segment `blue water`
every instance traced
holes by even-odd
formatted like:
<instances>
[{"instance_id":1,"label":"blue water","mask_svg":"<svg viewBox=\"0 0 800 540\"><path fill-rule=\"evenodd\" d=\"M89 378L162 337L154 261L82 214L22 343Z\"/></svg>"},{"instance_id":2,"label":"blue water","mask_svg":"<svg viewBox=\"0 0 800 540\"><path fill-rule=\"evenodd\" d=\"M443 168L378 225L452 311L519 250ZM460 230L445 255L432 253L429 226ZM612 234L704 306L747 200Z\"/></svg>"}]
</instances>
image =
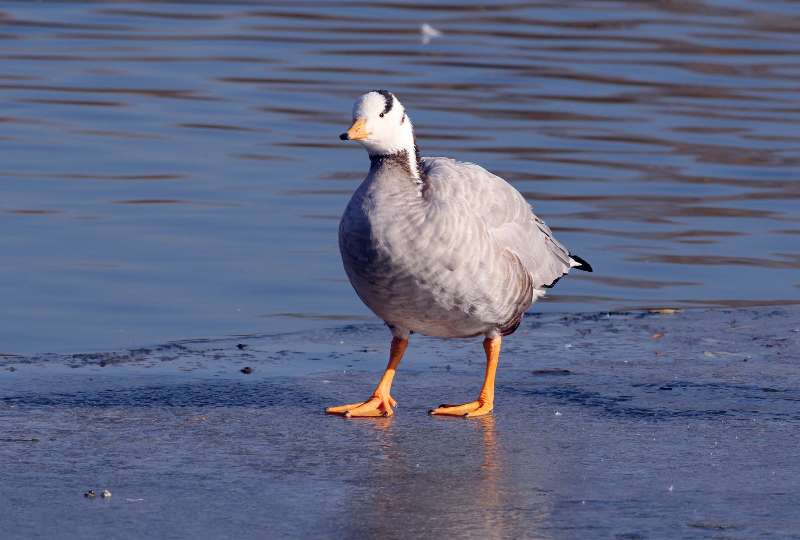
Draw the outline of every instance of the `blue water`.
<instances>
[{"instance_id":1,"label":"blue water","mask_svg":"<svg viewBox=\"0 0 800 540\"><path fill-rule=\"evenodd\" d=\"M91 351L160 343L173 339L290 331L373 319L351 290L341 269L336 241L338 216L367 168L365 152L336 138L349 121L352 101L367 89L388 88L401 97L416 125L422 153L475 161L515 183L571 250L590 260L597 272L564 279L537 311L583 311L660 306L741 306L800 303L800 132L800 6L786 2L703 2L654 4L633 2L510 4L430 4L334 1L311 3L132 3L4 2L0 13L0 353ZM434 25L443 35L423 44L420 24Z\"/></svg>"}]
</instances>

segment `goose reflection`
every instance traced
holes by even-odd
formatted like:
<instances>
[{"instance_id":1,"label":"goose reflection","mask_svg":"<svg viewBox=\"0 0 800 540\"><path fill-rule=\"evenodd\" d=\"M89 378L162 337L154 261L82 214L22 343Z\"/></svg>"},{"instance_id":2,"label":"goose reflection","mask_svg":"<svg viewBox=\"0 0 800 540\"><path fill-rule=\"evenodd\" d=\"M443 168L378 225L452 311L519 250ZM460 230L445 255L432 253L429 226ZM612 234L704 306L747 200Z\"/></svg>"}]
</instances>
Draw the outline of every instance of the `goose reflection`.
<instances>
[{"instance_id":1,"label":"goose reflection","mask_svg":"<svg viewBox=\"0 0 800 540\"><path fill-rule=\"evenodd\" d=\"M537 486L524 485L506 463L502 432L498 430L493 417L488 416L469 422L458 419L444 419L425 424L397 422L394 417L364 421L362 436L371 431L374 438L367 443L374 457L354 480L352 492L347 495L347 509L343 532L346 537L397 537L397 531L404 531L403 537L432 537L443 535L459 537L514 538L537 536L534 530L543 517L542 513L526 509L526 495Z\"/></svg>"}]
</instances>

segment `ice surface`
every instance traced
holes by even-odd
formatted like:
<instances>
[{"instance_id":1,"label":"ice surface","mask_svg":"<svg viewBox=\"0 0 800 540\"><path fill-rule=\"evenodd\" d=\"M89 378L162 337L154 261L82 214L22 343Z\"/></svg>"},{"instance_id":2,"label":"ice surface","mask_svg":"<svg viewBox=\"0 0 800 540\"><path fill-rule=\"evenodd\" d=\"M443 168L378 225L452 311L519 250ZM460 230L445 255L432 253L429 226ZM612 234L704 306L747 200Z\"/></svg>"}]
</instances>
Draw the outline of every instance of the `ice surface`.
<instances>
[{"instance_id":1,"label":"ice surface","mask_svg":"<svg viewBox=\"0 0 800 540\"><path fill-rule=\"evenodd\" d=\"M223 538L335 537L340 538L798 538L800 494L800 380L798 362L797 308L772 310L686 311L674 314L627 313L531 316L505 344L498 377L495 415L475 420L432 418L425 412L436 403L471 400L479 388L484 364L479 340L443 341L415 336L398 373L393 393L400 403L394 418L348 420L322 414L324 407L367 397L384 366L388 343L387 329L377 325L356 325L315 332L185 342L106 354L0 358L0 475L0 529L3 538ZM114 497L87 499L82 495L89 489L110 489Z\"/></svg>"}]
</instances>

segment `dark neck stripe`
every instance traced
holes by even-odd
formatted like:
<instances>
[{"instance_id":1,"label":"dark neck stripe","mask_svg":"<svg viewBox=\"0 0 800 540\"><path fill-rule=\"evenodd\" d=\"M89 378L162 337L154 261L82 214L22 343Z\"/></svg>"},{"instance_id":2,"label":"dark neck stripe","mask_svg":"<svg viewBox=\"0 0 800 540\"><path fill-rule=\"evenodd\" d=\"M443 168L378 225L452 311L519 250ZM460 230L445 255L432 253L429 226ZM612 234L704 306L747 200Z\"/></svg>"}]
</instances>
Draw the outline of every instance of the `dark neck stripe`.
<instances>
[{"instance_id":1,"label":"dark neck stripe","mask_svg":"<svg viewBox=\"0 0 800 540\"><path fill-rule=\"evenodd\" d=\"M400 167L410 175L413 175L413 171L409 169L410 165L408 157L408 153L405 149L392 154L373 154L368 157L370 157L371 167L374 169L378 169L388 165Z\"/></svg>"},{"instance_id":2,"label":"dark neck stripe","mask_svg":"<svg viewBox=\"0 0 800 540\"><path fill-rule=\"evenodd\" d=\"M414 146L415 157L414 161L417 171L410 170L412 166L407 150L402 150L392 154L380 154L370 155L371 169L372 173L386 166L392 166L401 168L416 183L424 185L425 181L424 169L418 148Z\"/></svg>"},{"instance_id":3,"label":"dark neck stripe","mask_svg":"<svg viewBox=\"0 0 800 540\"><path fill-rule=\"evenodd\" d=\"M418 175L421 181L424 181L424 169L420 151L415 141L414 147L415 157Z\"/></svg>"}]
</instances>

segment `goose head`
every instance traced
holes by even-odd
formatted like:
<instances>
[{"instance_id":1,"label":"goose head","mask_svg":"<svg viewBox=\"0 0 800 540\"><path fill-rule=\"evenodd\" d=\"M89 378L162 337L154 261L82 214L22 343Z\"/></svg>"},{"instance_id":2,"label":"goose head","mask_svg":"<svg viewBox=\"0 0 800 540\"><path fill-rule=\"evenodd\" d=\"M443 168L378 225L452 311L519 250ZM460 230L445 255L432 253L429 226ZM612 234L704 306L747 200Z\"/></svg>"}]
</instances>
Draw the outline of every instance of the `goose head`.
<instances>
[{"instance_id":1,"label":"goose head","mask_svg":"<svg viewBox=\"0 0 800 540\"><path fill-rule=\"evenodd\" d=\"M413 127L403 105L395 95L386 90L375 90L366 93L359 97L354 104L352 116L353 123L348 130L340 135L341 140L347 140L358 141L367 151L371 158L393 156L405 153L408 157L410 167L414 176L418 177L417 156Z\"/></svg>"}]
</instances>

